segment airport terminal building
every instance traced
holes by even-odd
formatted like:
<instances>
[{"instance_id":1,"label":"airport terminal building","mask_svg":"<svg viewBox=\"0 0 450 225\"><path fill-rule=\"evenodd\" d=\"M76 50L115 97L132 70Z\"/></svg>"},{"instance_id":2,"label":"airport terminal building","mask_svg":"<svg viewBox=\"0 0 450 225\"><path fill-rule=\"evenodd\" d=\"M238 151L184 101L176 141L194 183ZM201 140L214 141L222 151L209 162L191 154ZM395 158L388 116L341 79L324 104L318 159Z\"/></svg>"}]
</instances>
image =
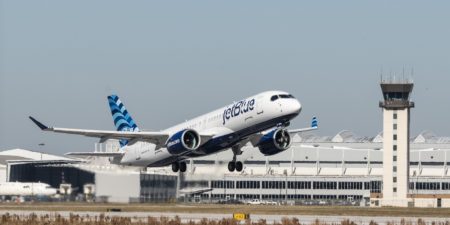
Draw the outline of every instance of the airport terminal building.
<instances>
[{"instance_id":1,"label":"airport terminal building","mask_svg":"<svg viewBox=\"0 0 450 225\"><path fill-rule=\"evenodd\" d=\"M373 137L359 137L349 131L343 131L334 136L318 136L311 132L304 132L294 135L291 148L274 156L266 157L250 144L243 148L243 154L237 157L244 162L244 170L240 172L228 172L227 163L232 157L231 151L225 151L218 154L194 159L187 162L188 168L186 173L173 173L170 167L160 168L150 168L144 173L138 168L122 168L109 164L106 160L98 158L72 159L63 157L51 160L29 159L8 160L6 167L8 182L45 182L58 189L62 183L71 184L76 193L83 195L83 186L87 184L95 184L96 199L106 198L111 202L133 202L172 201L176 198L180 201L203 202L214 202L228 198L244 200L256 199L277 201L285 201L292 203L308 200L316 201L323 200L347 200L351 197L356 204L369 204L370 199L383 198L383 132ZM425 204L437 207L438 197L450 195L450 181L447 166L447 153L450 149L450 137L436 137L431 131L425 131L410 140L410 195L426 194L434 196L435 200ZM114 141L109 141L106 145L106 151L111 151ZM446 201L441 201L441 207L448 207Z\"/></svg>"}]
</instances>

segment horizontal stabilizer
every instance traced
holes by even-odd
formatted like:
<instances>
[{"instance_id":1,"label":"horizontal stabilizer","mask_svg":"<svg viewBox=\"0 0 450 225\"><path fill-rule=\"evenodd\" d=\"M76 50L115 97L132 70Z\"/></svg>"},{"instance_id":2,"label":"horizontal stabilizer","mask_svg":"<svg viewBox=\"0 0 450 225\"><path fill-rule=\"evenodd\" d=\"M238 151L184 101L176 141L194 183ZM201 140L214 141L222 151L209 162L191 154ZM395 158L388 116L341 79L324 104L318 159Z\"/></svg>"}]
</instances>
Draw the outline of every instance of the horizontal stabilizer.
<instances>
[{"instance_id":1,"label":"horizontal stabilizer","mask_svg":"<svg viewBox=\"0 0 450 225\"><path fill-rule=\"evenodd\" d=\"M119 157L124 155L126 153L122 153L104 152L70 152L64 155L77 156L87 156L104 157Z\"/></svg>"},{"instance_id":2,"label":"horizontal stabilizer","mask_svg":"<svg viewBox=\"0 0 450 225\"><path fill-rule=\"evenodd\" d=\"M312 124L310 128L297 129L293 130L288 130L290 134L291 133L296 133L301 132L314 130L318 129L318 125L316 117L313 117L312 122Z\"/></svg>"}]
</instances>

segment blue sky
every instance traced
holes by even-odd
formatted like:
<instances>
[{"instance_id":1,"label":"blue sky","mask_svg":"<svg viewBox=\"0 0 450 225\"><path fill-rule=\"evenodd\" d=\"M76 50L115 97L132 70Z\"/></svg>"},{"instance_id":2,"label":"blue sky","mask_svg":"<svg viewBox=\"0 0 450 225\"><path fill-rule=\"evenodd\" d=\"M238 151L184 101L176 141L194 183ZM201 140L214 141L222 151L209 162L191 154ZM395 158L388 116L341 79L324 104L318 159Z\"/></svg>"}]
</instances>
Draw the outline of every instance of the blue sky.
<instances>
[{"instance_id":1,"label":"blue sky","mask_svg":"<svg viewBox=\"0 0 450 225\"><path fill-rule=\"evenodd\" d=\"M412 98L416 105L411 114L411 135L415 136L425 130L430 130L438 136L450 136L448 114L450 108L448 103L450 76L450 1L420 1L229 1L224 2L196 1L0 1L0 151L16 148L39 150L38 143L46 142L45 152L61 155L71 151L92 151L96 139L40 131L27 117L31 115L47 125L57 127L113 130L114 126L106 98L109 94L118 94L140 129L160 130L265 90L281 90L290 92L299 99L303 107L302 114L291 123L291 128L302 128L310 125L312 115L318 117L320 129L316 134L332 136L343 130L350 130L360 136L374 136L382 130L382 114L377 102L382 99L379 83L382 66L384 75L401 76L410 76L413 67L415 85Z\"/></svg>"}]
</instances>

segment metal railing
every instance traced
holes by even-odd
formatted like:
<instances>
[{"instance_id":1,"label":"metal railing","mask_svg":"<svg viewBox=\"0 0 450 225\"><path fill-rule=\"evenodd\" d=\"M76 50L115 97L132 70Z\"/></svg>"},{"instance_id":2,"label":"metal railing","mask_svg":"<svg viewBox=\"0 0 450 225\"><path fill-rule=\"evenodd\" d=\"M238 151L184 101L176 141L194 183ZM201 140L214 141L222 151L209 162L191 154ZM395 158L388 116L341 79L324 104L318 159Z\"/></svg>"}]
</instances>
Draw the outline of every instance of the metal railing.
<instances>
[{"instance_id":1,"label":"metal railing","mask_svg":"<svg viewBox=\"0 0 450 225\"><path fill-rule=\"evenodd\" d=\"M379 107L384 108L403 108L401 107L413 108L415 107L415 103L411 101L404 101L400 100L398 101L390 100L386 100L388 101L380 101L379 103Z\"/></svg>"}]
</instances>

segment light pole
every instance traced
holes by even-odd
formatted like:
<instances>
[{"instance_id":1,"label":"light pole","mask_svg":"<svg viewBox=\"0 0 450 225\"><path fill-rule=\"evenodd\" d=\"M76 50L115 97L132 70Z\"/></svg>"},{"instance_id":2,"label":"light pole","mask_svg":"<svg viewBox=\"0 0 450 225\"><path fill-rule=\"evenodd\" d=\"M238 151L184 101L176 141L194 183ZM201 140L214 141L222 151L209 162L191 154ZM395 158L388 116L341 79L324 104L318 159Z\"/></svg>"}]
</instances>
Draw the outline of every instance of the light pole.
<instances>
[{"instance_id":1,"label":"light pole","mask_svg":"<svg viewBox=\"0 0 450 225\"><path fill-rule=\"evenodd\" d=\"M45 145L42 141L41 143L37 145L41 146L41 162L42 160L43 148Z\"/></svg>"}]
</instances>

